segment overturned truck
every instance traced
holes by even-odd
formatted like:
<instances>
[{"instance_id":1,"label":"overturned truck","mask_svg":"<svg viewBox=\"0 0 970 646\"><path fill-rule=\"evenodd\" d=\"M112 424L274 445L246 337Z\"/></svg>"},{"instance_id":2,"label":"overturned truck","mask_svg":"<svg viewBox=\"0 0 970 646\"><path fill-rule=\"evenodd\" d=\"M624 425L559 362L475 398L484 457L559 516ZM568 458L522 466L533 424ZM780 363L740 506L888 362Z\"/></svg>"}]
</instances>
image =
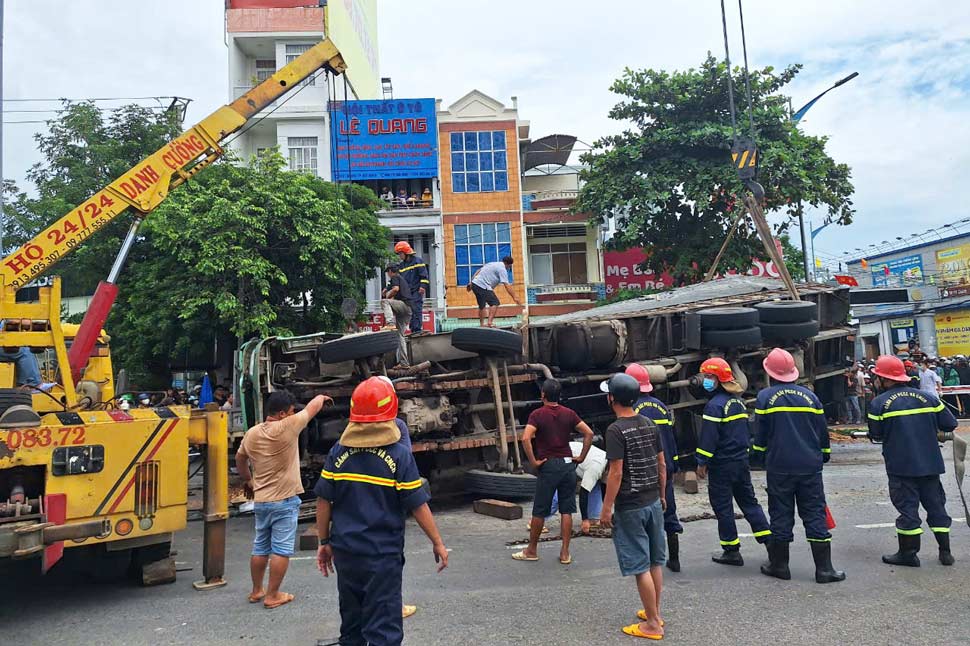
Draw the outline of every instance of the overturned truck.
<instances>
[{"instance_id":1,"label":"overturned truck","mask_svg":"<svg viewBox=\"0 0 970 646\"><path fill-rule=\"evenodd\" d=\"M502 496L532 493L533 481L521 472L522 459L516 441L531 411L539 406L539 384L552 376L562 382L564 401L599 433L612 419L598 382L634 361L647 367L658 395L673 411L681 464L691 469L704 401L695 398L688 387L701 362L712 355L728 359L750 402L768 382L760 361L772 347L785 347L794 354L804 384L814 388L833 419L845 388L845 359L854 355L854 330L847 324L849 313L848 289L818 284L801 285L801 301L792 301L778 280L746 277L733 277L536 321L521 330L470 328L408 339L412 368L405 372L391 371L398 339L395 332L344 335L324 333L296 337L253 339L241 348L237 367L242 409L241 429L263 418L263 403L270 392L286 388L303 402L318 394L330 395L336 403L319 414L300 438L306 485L314 482L325 454L340 436L349 413L351 392L363 378L384 373L394 381L401 400L399 415L408 425L418 467L438 491L463 486L475 493Z\"/></svg>"}]
</instances>

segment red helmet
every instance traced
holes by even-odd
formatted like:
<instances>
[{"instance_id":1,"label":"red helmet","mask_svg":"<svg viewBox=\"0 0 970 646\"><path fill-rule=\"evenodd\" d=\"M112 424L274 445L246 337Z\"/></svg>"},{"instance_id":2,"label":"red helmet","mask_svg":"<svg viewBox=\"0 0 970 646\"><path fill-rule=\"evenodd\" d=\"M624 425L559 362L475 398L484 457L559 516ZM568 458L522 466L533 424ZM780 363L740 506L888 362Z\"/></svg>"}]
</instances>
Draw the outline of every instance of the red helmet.
<instances>
[{"instance_id":1,"label":"red helmet","mask_svg":"<svg viewBox=\"0 0 970 646\"><path fill-rule=\"evenodd\" d=\"M902 382L906 382L910 381L910 377L906 374L903 362L898 357L887 355L883 355L877 358L875 370L872 372L881 377L893 381Z\"/></svg>"},{"instance_id":2,"label":"red helmet","mask_svg":"<svg viewBox=\"0 0 970 646\"><path fill-rule=\"evenodd\" d=\"M379 377L371 377L356 387L352 395L350 405L350 422L379 422L392 420L397 416L398 408L398 398L393 385L388 379Z\"/></svg>"},{"instance_id":3,"label":"red helmet","mask_svg":"<svg viewBox=\"0 0 970 646\"><path fill-rule=\"evenodd\" d=\"M729 364L722 358L716 357L705 360L700 367L701 374L710 374L716 377L720 383L725 383L733 381L733 373Z\"/></svg>"},{"instance_id":4,"label":"red helmet","mask_svg":"<svg viewBox=\"0 0 970 646\"><path fill-rule=\"evenodd\" d=\"M401 241L397 242L394 247L394 253L403 253L407 255L411 255L414 254L414 250L407 241Z\"/></svg>"},{"instance_id":5,"label":"red helmet","mask_svg":"<svg viewBox=\"0 0 970 646\"><path fill-rule=\"evenodd\" d=\"M645 367L638 363L633 363L628 366L625 371L625 374L632 376L638 381L641 393L649 393L653 391L649 373Z\"/></svg>"},{"instance_id":6,"label":"red helmet","mask_svg":"<svg viewBox=\"0 0 970 646\"><path fill-rule=\"evenodd\" d=\"M912 361L908 360L907 360L905 361L904 362L904 367L907 369L911 369L915 367L915 365Z\"/></svg>"},{"instance_id":7,"label":"red helmet","mask_svg":"<svg viewBox=\"0 0 970 646\"><path fill-rule=\"evenodd\" d=\"M779 348L774 348L763 361L763 366L768 375L777 380L783 382L793 382L797 380L799 375L794 359L790 353L783 349Z\"/></svg>"}]
</instances>

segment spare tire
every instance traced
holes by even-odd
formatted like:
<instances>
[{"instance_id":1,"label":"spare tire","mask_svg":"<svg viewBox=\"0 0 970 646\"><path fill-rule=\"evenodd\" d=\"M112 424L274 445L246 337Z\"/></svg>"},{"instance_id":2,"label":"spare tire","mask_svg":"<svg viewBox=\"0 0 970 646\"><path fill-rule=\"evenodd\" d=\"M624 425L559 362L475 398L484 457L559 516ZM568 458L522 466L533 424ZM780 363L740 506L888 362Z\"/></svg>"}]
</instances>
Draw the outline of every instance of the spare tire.
<instances>
[{"instance_id":1,"label":"spare tire","mask_svg":"<svg viewBox=\"0 0 970 646\"><path fill-rule=\"evenodd\" d=\"M479 495L502 499L530 499L534 497L537 477L530 474L517 474L498 472L491 472L479 469L473 469L465 473L465 488L468 492Z\"/></svg>"},{"instance_id":2,"label":"spare tire","mask_svg":"<svg viewBox=\"0 0 970 646\"><path fill-rule=\"evenodd\" d=\"M321 363L331 364L383 355L397 350L399 340L397 331L384 331L373 333L367 333L348 335L322 344L318 349L318 356Z\"/></svg>"},{"instance_id":3,"label":"spare tire","mask_svg":"<svg viewBox=\"0 0 970 646\"><path fill-rule=\"evenodd\" d=\"M811 338L817 335L819 331L819 325L818 321L813 320L811 321L796 323L761 323L761 329L762 335L765 340L778 341L797 341Z\"/></svg>"},{"instance_id":4,"label":"spare tire","mask_svg":"<svg viewBox=\"0 0 970 646\"><path fill-rule=\"evenodd\" d=\"M756 309L744 307L720 307L700 310L696 312L700 319L702 329L721 330L729 330L747 328L759 325L759 314Z\"/></svg>"},{"instance_id":5,"label":"spare tire","mask_svg":"<svg viewBox=\"0 0 970 646\"><path fill-rule=\"evenodd\" d=\"M706 348L723 348L727 349L748 346L759 346L762 341L762 336L761 329L757 327L750 327L746 328L727 330L714 330L702 329L701 334L701 338L702 346Z\"/></svg>"},{"instance_id":6,"label":"spare tire","mask_svg":"<svg viewBox=\"0 0 970 646\"><path fill-rule=\"evenodd\" d=\"M522 338L518 332L494 328L471 327L455 329L452 333L451 340L453 347L469 352L490 355L500 354L507 355L517 355L522 353Z\"/></svg>"},{"instance_id":7,"label":"spare tire","mask_svg":"<svg viewBox=\"0 0 970 646\"><path fill-rule=\"evenodd\" d=\"M760 322L772 324L779 323L803 323L818 319L818 304L811 301L768 301L754 305L760 315Z\"/></svg>"}]
</instances>

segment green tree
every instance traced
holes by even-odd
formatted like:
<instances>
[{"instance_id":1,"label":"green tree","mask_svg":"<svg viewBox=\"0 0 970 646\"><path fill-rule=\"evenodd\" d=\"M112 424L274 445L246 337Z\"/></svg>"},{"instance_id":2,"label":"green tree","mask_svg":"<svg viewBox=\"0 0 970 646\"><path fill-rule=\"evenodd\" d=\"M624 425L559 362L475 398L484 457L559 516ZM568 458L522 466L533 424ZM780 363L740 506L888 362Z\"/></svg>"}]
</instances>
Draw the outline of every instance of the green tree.
<instances>
[{"instance_id":1,"label":"green tree","mask_svg":"<svg viewBox=\"0 0 970 646\"><path fill-rule=\"evenodd\" d=\"M742 187L730 162L732 131L728 99L726 66L709 55L700 68L677 72L628 69L610 88L623 99L608 113L611 118L628 123L623 133L598 139L592 151L584 155L583 186L575 207L598 224L613 216L616 220L615 248L644 247L654 268L665 267L678 281L693 282L703 276L709 262L715 257L739 208ZM852 220L850 168L831 159L825 151L826 137L807 136L789 121L788 98L779 91L795 77L801 65L790 66L777 75L770 66L750 73L755 131L760 153L760 181L766 190L765 212L777 212L776 232L783 233L807 205L825 208L833 221L845 225ZM752 258L764 256L764 250L749 219L741 223L720 264L746 271ZM748 132L743 92L738 92L738 129ZM744 88L744 72L734 69L735 88Z\"/></svg>"},{"instance_id":2,"label":"green tree","mask_svg":"<svg viewBox=\"0 0 970 646\"><path fill-rule=\"evenodd\" d=\"M280 153L273 151L258 157L248 167L226 162L216 164L173 193L144 223L145 245L150 245L156 257L132 265L121 284L121 300L108 324L117 338L115 353L133 370L148 365L152 373L164 373L184 355L198 356L210 350L214 338L246 338L256 335L301 333L342 329L341 301L348 296L361 297L374 267L386 260L390 232L379 224L376 213L381 204L373 191L357 185L335 185L309 174L289 172Z\"/></svg>"}]
</instances>

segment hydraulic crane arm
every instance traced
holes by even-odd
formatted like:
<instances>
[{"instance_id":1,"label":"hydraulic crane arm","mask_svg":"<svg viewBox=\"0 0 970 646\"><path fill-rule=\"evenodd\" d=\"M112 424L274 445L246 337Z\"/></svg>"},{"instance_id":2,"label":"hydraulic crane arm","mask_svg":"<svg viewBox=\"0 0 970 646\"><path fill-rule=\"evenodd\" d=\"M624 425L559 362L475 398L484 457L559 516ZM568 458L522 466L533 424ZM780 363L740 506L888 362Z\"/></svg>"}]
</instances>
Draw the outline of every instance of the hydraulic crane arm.
<instances>
[{"instance_id":1,"label":"hydraulic crane arm","mask_svg":"<svg viewBox=\"0 0 970 646\"><path fill-rule=\"evenodd\" d=\"M145 159L5 258L0 266L0 284L9 289L18 289L35 279L130 207L138 212L139 220L158 206L174 188L183 183L224 154L220 143L243 126L252 117L322 67L341 75L347 68L337 48L328 40L324 40L282 68L269 78L230 104L220 108L171 142Z\"/></svg>"}]
</instances>

